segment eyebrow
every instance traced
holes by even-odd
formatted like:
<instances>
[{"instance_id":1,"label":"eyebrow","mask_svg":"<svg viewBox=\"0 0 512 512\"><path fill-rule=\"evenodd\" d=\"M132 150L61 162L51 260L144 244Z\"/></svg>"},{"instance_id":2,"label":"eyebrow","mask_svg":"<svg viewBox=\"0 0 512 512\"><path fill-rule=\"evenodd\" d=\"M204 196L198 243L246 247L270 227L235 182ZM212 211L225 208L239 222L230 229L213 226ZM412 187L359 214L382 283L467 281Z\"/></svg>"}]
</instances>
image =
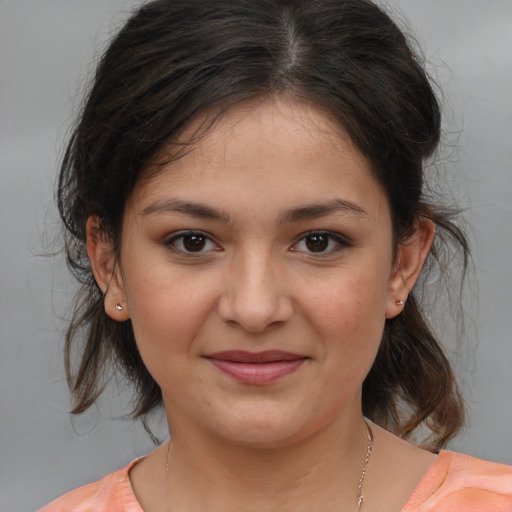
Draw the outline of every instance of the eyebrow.
<instances>
[{"instance_id":1,"label":"eyebrow","mask_svg":"<svg viewBox=\"0 0 512 512\"><path fill-rule=\"evenodd\" d=\"M342 199L334 199L334 200L306 205L291 209L283 214L280 219L280 223L295 222L316 218L339 212L352 215L368 217L368 213L360 206L350 201Z\"/></svg>"},{"instance_id":2,"label":"eyebrow","mask_svg":"<svg viewBox=\"0 0 512 512\"><path fill-rule=\"evenodd\" d=\"M157 213L168 213L179 212L196 218L218 220L228 224L232 223L231 218L228 214L217 209L204 204L180 200L178 199L168 199L152 203L146 207L141 212L143 216L148 216Z\"/></svg>"},{"instance_id":3,"label":"eyebrow","mask_svg":"<svg viewBox=\"0 0 512 512\"><path fill-rule=\"evenodd\" d=\"M352 215L368 217L368 213L360 206L350 201L342 199L335 199L329 201L304 205L285 211L279 218L278 223L283 224L318 218L331 214L340 212ZM159 213L170 213L177 212L201 219L219 220L227 224L232 224L232 218L228 213L204 204L176 199L172 198L153 202L141 211L143 216L148 216Z\"/></svg>"}]
</instances>

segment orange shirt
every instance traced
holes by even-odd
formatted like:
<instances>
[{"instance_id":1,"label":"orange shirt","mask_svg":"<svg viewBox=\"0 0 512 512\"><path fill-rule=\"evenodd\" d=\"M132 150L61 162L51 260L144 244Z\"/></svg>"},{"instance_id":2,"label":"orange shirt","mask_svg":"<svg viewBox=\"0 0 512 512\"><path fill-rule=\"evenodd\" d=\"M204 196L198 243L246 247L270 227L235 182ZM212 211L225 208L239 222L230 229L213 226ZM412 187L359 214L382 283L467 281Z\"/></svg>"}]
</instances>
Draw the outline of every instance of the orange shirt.
<instances>
[{"instance_id":1,"label":"orange shirt","mask_svg":"<svg viewBox=\"0 0 512 512\"><path fill-rule=\"evenodd\" d=\"M435 461L423 477L401 512L512 512L512 467L482 460L448 451L441 451ZM132 490L129 478L129 471L137 461L133 461L129 466L107 476L101 480L70 492L59 498L43 508L40 512L143 512Z\"/></svg>"}]
</instances>

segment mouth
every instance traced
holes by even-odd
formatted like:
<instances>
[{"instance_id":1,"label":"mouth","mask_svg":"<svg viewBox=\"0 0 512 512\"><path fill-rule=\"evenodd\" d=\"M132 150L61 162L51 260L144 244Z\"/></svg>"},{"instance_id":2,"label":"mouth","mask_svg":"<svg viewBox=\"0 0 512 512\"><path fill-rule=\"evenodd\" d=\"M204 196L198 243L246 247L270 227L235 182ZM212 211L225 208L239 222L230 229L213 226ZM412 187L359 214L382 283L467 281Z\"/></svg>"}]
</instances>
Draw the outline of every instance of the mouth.
<instances>
[{"instance_id":1,"label":"mouth","mask_svg":"<svg viewBox=\"0 0 512 512\"><path fill-rule=\"evenodd\" d=\"M273 350L254 353L244 351L234 350L208 354L204 356L210 363L223 373L228 375L238 381L248 384L269 384L275 382L296 371L310 358L306 356L287 352Z\"/></svg>"}]
</instances>

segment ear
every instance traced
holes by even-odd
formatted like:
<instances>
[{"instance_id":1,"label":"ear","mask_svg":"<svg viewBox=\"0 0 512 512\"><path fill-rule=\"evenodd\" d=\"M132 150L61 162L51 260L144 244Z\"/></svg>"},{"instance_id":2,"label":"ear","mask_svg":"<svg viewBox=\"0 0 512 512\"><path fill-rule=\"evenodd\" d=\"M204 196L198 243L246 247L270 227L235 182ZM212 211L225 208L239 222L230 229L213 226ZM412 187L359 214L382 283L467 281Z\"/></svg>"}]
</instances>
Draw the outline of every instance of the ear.
<instances>
[{"instance_id":1,"label":"ear","mask_svg":"<svg viewBox=\"0 0 512 512\"><path fill-rule=\"evenodd\" d=\"M435 234L435 225L433 221L425 218L418 218L414 232L399 248L396 265L390 278L386 310L386 318L392 318L396 316L401 312L409 294L416 282L420 274L433 242Z\"/></svg>"},{"instance_id":2,"label":"ear","mask_svg":"<svg viewBox=\"0 0 512 512\"><path fill-rule=\"evenodd\" d=\"M87 243L87 251L95 279L104 296L104 305L106 313L113 319L119 321L124 321L130 318L128 307L126 300L120 267L111 241L101 228L101 223L98 216L93 215L88 218L86 225Z\"/></svg>"}]
</instances>

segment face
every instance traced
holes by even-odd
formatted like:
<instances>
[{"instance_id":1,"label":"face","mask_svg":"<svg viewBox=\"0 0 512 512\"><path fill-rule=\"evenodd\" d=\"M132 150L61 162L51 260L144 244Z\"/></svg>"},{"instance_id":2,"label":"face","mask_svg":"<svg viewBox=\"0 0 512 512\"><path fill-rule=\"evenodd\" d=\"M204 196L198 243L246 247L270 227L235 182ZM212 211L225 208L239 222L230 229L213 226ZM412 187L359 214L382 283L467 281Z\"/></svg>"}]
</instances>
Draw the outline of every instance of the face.
<instances>
[{"instance_id":1,"label":"face","mask_svg":"<svg viewBox=\"0 0 512 512\"><path fill-rule=\"evenodd\" d=\"M327 116L313 106L293 100L274 99L265 103L234 108L221 119L212 132L185 156L139 183L126 207L120 256L114 282L107 291L106 310L115 319L131 318L139 350L148 369L162 389L171 431L192 429L233 442L272 446L294 442L350 417L361 416L360 389L376 355L386 317L398 314L397 300L404 280L394 268L390 212L385 193L370 172L369 164ZM124 311L114 310L115 301L124 303Z\"/></svg>"}]
</instances>

